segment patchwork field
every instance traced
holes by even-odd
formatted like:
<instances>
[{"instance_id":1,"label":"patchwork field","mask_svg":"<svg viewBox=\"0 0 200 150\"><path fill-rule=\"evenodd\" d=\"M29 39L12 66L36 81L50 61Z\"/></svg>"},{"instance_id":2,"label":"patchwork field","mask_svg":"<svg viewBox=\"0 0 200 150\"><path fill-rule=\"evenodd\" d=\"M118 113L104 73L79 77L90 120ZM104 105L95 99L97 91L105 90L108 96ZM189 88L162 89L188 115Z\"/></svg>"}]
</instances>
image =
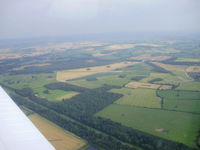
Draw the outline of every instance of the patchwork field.
<instances>
[{"instance_id":1,"label":"patchwork field","mask_svg":"<svg viewBox=\"0 0 200 150\"><path fill-rule=\"evenodd\" d=\"M29 115L29 118L33 123L47 139L56 149L57 150L77 150L86 145L86 142L78 137L69 132L64 130L53 123L40 116L36 114L31 114L33 115Z\"/></svg>"},{"instance_id":2,"label":"patchwork field","mask_svg":"<svg viewBox=\"0 0 200 150\"><path fill-rule=\"evenodd\" d=\"M152 62L153 64L165 69L165 70L174 71L184 71L186 68L186 66L182 66L174 65L165 64L157 62Z\"/></svg>"},{"instance_id":3,"label":"patchwork field","mask_svg":"<svg viewBox=\"0 0 200 150\"><path fill-rule=\"evenodd\" d=\"M126 88L145 88L152 89L156 89L165 90L170 89L173 87L170 85L164 85L154 84L139 82L131 82L125 85Z\"/></svg>"},{"instance_id":4,"label":"patchwork field","mask_svg":"<svg viewBox=\"0 0 200 150\"><path fill-rule=\"evenodd\" d=\"M0 50L0 85L9 88L12 95L20 105L20 107L41 130L58 150L82 150L82 146L87 145L85 141L62 129L55 125L57 123L66 129L74 132L87 140L91 147L97 147L101 150L117 150L118 143L122 146L118 149L127 149L133 145L137 149L143 149L160 150L154 142L161 142L166 143L160 137L176 142L180 142L193 148L197 147L196 138L200 129L200 69L198 56L200 56L199 45L199 39L189 40L190 38L183 39L179 38L171 40L166 37L162 39L141 39L118 40L120 41L102 39L102 41L71 41L49 42L34 44L34 42L26 45L21 45L17 48L13 48L13 44L9 44L6 48L6 43L0 44L4 48ZM55 124L37 115L32 110L23 109L27 107L41 115L45 111L45 117L51 119ZM179 146L166 144L165 148L171 150L180 149ZM144 136L149 137L148 133L159 137L148 138L144 145L144 140L137 137ZM135 130L130 131L127 127L140 130L144 132L135 134ZM58 120L54 115L61 117L63 121ZM134 142L128 139L130 135ZM115 138L123 136L125 137L122 139ZM99 116L103 118L92 118ZM119 122L121 125L114 123Z\"/></svg>"},{"instance_id":5,"label":"patchwork field","mask_svg":"<svg viewBox=\"0 0 200 150\"><path fill-rule=\"evenodd\" d=\"M132 90L132 89L123 88L121 89L112 89L111 92L123 94L124 96L115 102L117 104L127 105L134 106L144 107L153 108L161 108L161 100L160 98L156 96L156 91L151 89L136 89Z\"/></svg>"},{"instance_id":6,"label":"patchwork field","mask_svg":"<svg viewBox=\"0 0 200 150\"><path fill-rule=\"evenodd\" d=\"M99 73L106 72L115 71L113 70L117 69L133 65L139 63L137 62L123 62L119 63L111 64L105 66L101 66L85 68L76 69L61 71L62 72L57 72L57 73L56 77L57 81L64 81L73 79L82 77L90 75Z\"/></svg>"},{"instance_id":7,"label":"patchwork field","mask_svg":"<svg viewBox=\"0 0 200 150\"><path fill-rule=\"evenodd\" d=\"M184 143L192 147L196 147L194 142L198 132L200 124L200 115L197 115L188 113L169 111L167 111L156 109L139 108L131 106L115 104L112 104L104 109L97 113L96 116L98 116L106 118L111 119L124 125L130 127L147 132L154 135L162 137L168 139Z\"/></svg>"},{"instance_id":8,"label":"patchwork field","mask_svg":"<svg viewBox=\"0 0 200 150\"><path fill-rule=\"evenodd\" d=\"M3 81L5 85L11 86L14 88L20 89L24 88L31 87L34 92L38 97L47 98L48 100L55 101L59 101L63 99L63 98L68 99L78 94L77 92L71 91L53 90L48 90L43 86L46 84L53 83L51 82L56 82L55 78L55 74L39 74L35 75L16 75L14 79L12 75L10 76L1 77L0 79L1 83Z\"/></svg>"}]
</instances>

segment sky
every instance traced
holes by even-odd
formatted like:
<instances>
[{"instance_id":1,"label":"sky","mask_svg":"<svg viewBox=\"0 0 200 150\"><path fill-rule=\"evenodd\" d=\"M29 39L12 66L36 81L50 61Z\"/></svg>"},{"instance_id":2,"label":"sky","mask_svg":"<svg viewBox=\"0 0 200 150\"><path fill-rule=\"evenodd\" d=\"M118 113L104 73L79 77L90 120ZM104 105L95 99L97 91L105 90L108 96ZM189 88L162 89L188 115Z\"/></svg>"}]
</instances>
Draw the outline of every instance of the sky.
<instances>
[{"instance_id":1,"label":"sky","mask_svg":"<svg viewBox=\"0 0 200 150\"><path fill-rule=\"evenodd\" d=\"M200 32L200 0L0 0L0 39L9 38L38 37L43 36L61 36L77 34L90 34L124 32L196 32Z\"/></svg>"}]
</instances>

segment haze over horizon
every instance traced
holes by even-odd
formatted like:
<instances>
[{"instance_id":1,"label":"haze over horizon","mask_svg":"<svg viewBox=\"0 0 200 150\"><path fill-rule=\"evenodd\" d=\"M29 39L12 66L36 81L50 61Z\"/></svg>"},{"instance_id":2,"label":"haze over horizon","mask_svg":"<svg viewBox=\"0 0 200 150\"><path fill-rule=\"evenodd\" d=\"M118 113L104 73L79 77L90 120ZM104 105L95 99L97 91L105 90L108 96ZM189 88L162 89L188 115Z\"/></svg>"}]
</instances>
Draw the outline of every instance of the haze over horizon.
<instances>
[{"instance_id":1,"label":"haze over horizon","mask_svg":"<svg viewBox=\"0 0 200 150\"><path fill-rule=\"evenodd\" d=\"M30 1L22 0L15 1L9 0L0 0L0 39L9 38L37 37L42 36L60 36L78 34L93 34L100 33L123 32L195 32L200 32L200 1L198 0L140 0L74 0L28 0Z\"/></svg>"}]
</instances>

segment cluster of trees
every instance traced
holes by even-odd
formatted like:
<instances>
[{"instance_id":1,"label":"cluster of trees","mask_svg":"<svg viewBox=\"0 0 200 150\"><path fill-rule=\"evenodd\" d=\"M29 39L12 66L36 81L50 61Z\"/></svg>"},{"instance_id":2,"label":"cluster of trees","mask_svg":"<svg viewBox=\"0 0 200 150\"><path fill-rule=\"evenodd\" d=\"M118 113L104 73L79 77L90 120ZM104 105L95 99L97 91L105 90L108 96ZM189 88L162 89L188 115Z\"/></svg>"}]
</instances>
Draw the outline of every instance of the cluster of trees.
<instances>
[{"instance_id":1,"label":"cluster of trees","mask_svg":"<svg viewBox=\"0 0 200 150\"><path fill-rule=\"evenodd\" d=\"M151 83L158 82L158 81L162 81L164 79L160 78L157 78L153 79L147 82Z\"/></svg>"},{"instance_id":2,"label":"cluster of trees","mask_svg":"<svg viewBox=\"0 0 200 150\"><path fill-rule=\"evenodd\" d=\"M22 105L30 109L44 117L60 126L61 127L85 139L89 142L89 144L95 145L98 147L109 150L138 150L138 148L125 144L121 142L115 138L104 133L102 133L85 125L81 123L68 118L46 107L24 98L20 96L15 94L11 94L12 99L19 105Z\"/></svg>"},{"instance_id":3,"label":"cluster of trees","mask_svg":"<svg viewBox=\"0 0 200 150\"><path fill-rule=\"evenodd\" d=\"M131 79L131 80L138 81L139 81L146 77L147 76L137 76L132 78Z\"/></svg>"},{"instance_id":4,"label":"cluster of trees","mask_svg":"<svg viewBox=\"0 0 200 150\"><path fill-rule=\"evenodd\" d=\"M99 117L95 117L94 114L108 105L112 103L122 95L113 93L107 92L107 90L113 88L108 86L100 88L94 89L88 89L63 83L53 83L45 86L46 88L53 89L60 89L68 91L69 90L80 91L82 93L68 100L62 102L56 103L49 102L48 100L35 96L33 92L29 89L16 90L17 93L23 96L27 97L32 101L47 108L52 111L54 111L65 116L67 116L81 123L90 127L98 130L107 135L110 139L110 142L116 138L118 141L122 141L121 144L124 142L141 148L145 150L192 150L183 144L171 141L158 137L130 128L124 126L118 123L116 123L110 120ZM83 136L83 135L78 134L73 130L69 130L86 139L94 144L98 144L91 139ZM103 145L99 146L105 148L105 144L107 145L106 149L110 149L109 145L109 144L113 145L114 144L109 143L108 146L104 140ZM103 142L99 139L99 135L96 135L100 143ZM85 131L84 134L88 134L89 131ZM109 140L104 137L103 139Z\"/></svg>"},{"instance_id":5,"label":"cluster of trees","mask_svg":"<svg viewBox=\"0 0 200 150\"><path fill-rule=\"evenodd\" d=\"M19 74L25 74L44 73L52 73L53 71L70 69L81 68L97 66L101 65L105 65L115 62L112 60L105 60L103 61L92 56L87 54L83 54L80 56L76 56L71 54L67 55L66 56L67 52L63 52L61 53L56 55L54 54L46 54L35 57L26 57L19 59L14 59L6 60L3 62L4 66L0 67L0 72L8 72L14 75ZM14 68L26 65L27 64L40 64L42 63L47 63L50 65L42 66L28 66L21 70L12 70L10 69ZM87 60L93 60L95 59L96 60L92 63L91 63Z\"/></svg>"},{"instance_id":6,"label":"cluster of trees","mask_svg":"<svg viewBox=\"0 0 200 150\"><path fill-rule=\"evenodd\" d=\"M200 62L190 62L184 61L186 62L182 61L181 62L179 61L174 61L178 58L175 57L173 57L170 59L162 61L162 63L174 65L190 65L188 66L192 65L190 66L195 65L200 65ZM187 55L186 54L186 56L187 56Z\"/></svg>"},{"instance_id":7,"label":"cluster of trees","mask_svg":"<svg viewBox=\"0 0 200 150\"><path fill-rule=\"evenodd\" d=\"M200 81L200 72L190 72L187 74L191 77L196 81Z\"/></svg>"}]
</instances>

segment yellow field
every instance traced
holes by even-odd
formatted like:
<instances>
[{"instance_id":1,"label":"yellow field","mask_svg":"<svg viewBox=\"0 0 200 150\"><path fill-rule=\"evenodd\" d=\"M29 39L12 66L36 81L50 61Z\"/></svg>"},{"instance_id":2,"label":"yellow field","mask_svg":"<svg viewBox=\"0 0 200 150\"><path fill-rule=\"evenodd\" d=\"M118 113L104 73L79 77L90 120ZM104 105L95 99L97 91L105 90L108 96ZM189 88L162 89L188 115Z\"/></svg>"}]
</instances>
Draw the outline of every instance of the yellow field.
<instances>
[{"instance_id":1,"label":"yellow field","mask_svg":"<svg viewBox=\"0 0 200 150\"><path fill-rule=\"evenodd\" d=\"M152 64L154 64L160 67L166 69L164 70L175 71L185 71L186 67L187 66L170 65L169 65L161 63L156 62L152 62Z\"/></svg>"},{"instance_id":2,"label":"yellow field","mask_svg":"<svg viewBox=\"0 0 200 150\"><path fill-rule=\"evenodd\" d=\"M95 57L102 56L106 56L114 54L112 53L105 54L103 53L94 53L96 54L91 55Z\"/></svg>"},{"instance_id":3,"label":"yellow field","mask_svg":"<svg viewBox=\"0 0 200 150\"><path fill-rule=\"evenodd\" d=\"M48 140L56 149L57 150L76 150L86 145L86 142L81 139L80 138L75 136L59 127L53 123L40 116L36 114L34 114L27 117L29 117L29 118L40 131Z\"/></svg>"},{"instance_id":4,"label":"yellow field","mask_svg":"<svg viewBox=\"0 0 200 150\"><path fill-rule=\"evenodd\" d=\"M78 95L80 93L76 92L78 93L73 93L62 96L58 98L55 99L57 100L61 100L66 99L64 100L72 98L74 96Z\"/></svg>"},{"instance_id":5,"label":"yellow field","mask_svg":"<svg viewBox=\"0 0 200 150\"><path fill-rule=\"evenodd\" d=\"M200 59L188 58L179 58L174 61L178 62L200 62Z\"/></svg>"},{"instance_id":6,"label":"yellow field","mask_svg":"<svg viewBox=\"0 0 200 150\"><path fill-rule=\"evenodd\" d=\"M72 42L65 42L63 43L51 43L47 45L42 46L38 46L32 47L30 48L34 48L39 51L49 51L47 52L54 51L62 51L70 49L74 49L87 47L90 46L94 47L103 46L104 44L105 43L97 42L79 42L81 43L77 42L78 43Z\"/></svg>"},{"instance_id":7,"label":"yellow field","mask_svg":"<svg viewBox=\"0 0 200 150\"><path fill-rule=\"evenodd\" d=\"M186 72L200 72L200 66L188 66L190 67L186 68Z\"/></svg>"},{"instance_id":8,"label":"yellow field","mask_svg":"<svg viewBox=\"0 0 200 150\"><path fill-rule=\"evenodd\" d=\"M171 87L173 86L165 85L153 84L149 83L135 82L130 82L124 86L127 88L145 88L154 89L158 89L165 90L173 88Z\"/></svg>"},{"instance_id":9,"label":"yellow field","mask_svg":"<svg viewBox=\"0 0 200 150\"><path fill-rule=\"evenodd\" d=\"M141 55L136 57L132 57L129 59L142 60L146 60L157 61L161 61L171 58L170 56L152 56L149 54L143 54L145 55Z\"/></svg>"},{"instance_id":10,"label":"yellow field","mask_svg":"<svg viewBox=\"0 0 200 150\"><path fill-rule=\"evenodd\" d=\"M127 49L135 47L134 46L134 44L119 44L115 45L111 45L106 47L105 50L112 50L110 51L115 50Z\"/></svg>"},{"instance_id":11,"label":"yellow field","mask_svg":"<svg viewBox=\"0 0 200 150\"><path fill-rule=\"evenodd\" d=\"M138 44L119 44L111 45L106 47L105 50L111 50L111 51L115 50L119 50L133 48L137 46L149 46L156 47L160 47L163 45L156 44L144 43L140 43Z\"/></svg>"},{"instance_id":12,"label":"yellow field","mask_svg":"<svg viewBox=\"0 0 200 150\"><path fill-rule=\"evenodd\" d=\"M137 62L121 62L119 63L111 64L103 66L92 67L88 68L84 68L68 70L57 72L56 79L59 81L64 81L68 80L82 77L98 73L106 72L110 72L115 70L116 69L125 67L133 65L139 63Z\"/></svg>"}]
</instances>

